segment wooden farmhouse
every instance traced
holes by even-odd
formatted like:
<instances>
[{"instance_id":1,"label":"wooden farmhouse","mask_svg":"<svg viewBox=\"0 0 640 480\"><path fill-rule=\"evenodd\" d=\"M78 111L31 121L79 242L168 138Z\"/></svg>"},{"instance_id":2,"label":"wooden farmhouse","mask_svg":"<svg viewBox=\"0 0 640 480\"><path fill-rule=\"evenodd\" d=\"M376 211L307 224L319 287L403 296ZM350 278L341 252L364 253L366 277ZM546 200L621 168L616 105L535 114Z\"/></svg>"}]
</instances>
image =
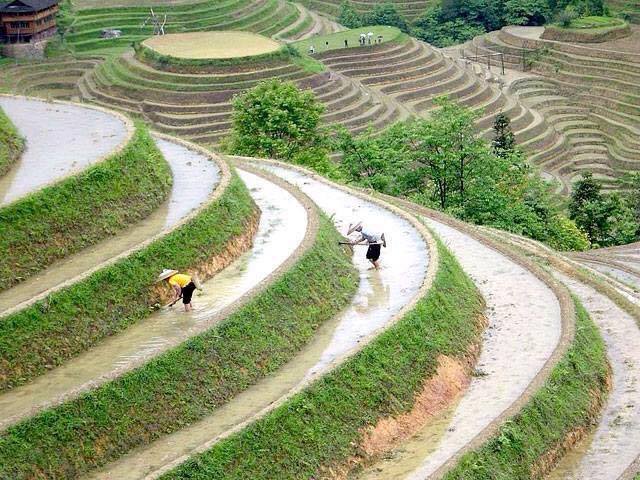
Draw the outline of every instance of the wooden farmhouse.
<instances>
[{"instance_id":1,"label":"wooden farmhouse","mask_svg":"<svg viewBox=\"0 0 640 480\"><path fill-rule=\"evenodd\" d=\"M59 0L14 0L7 3L0 0L0 40L6 44L38 42L55 34L57 30L56 21L56 15L59 9Z\"/></svg>"}]
</instances>

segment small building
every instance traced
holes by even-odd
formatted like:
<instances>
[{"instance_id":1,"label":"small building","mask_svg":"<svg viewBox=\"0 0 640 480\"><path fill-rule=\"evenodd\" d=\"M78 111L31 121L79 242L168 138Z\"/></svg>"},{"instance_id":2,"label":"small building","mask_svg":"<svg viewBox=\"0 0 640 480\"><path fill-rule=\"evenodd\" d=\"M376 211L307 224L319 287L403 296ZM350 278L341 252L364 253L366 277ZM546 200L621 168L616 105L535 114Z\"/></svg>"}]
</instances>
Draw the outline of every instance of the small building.
<instances>
[{"instance_id":1,"label":"small building","mask_svg":"<svg viewBox=\"0 0 640 480\"><path fill-rule=\"evenodd\" d=\"M7 3L0 0L0 39L3 43L12 44L20 44L38 42L52 36L57 32L56 15L59 9L58 4L60 0L12 0Z\"/></svg>"}]
</instances>

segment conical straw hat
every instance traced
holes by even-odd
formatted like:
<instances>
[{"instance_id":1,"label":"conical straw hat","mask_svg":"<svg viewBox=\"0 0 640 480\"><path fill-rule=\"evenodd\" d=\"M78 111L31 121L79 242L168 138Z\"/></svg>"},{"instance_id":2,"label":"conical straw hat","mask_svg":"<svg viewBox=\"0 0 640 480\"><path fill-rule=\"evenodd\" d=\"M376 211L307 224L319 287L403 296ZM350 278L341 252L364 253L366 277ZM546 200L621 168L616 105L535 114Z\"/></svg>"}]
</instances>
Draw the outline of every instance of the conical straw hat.
<instances>
[{"instance_id":1,"label":"conical straw hat","mask_svg":"<svg viewBox=\"0 0 640 480\"><path fill-rule=\"evenodd\" d=\"M362 222L357 222L357 223L353 225L349 225L349 229L348 230L347 235L349 235L355 231L356 231L356 229L362 226Z\"/></svg>"},{"instance_id":2,"label":"conical straw hat","mask_svg":"<svg viewBox=\"0 0 640 480\"><path fill-rule=\"evenodd\" d=\"M178 273L178 270L164 269L158 276L156 282L159 282L168 278Z\"/></svg>"}]
</instances>

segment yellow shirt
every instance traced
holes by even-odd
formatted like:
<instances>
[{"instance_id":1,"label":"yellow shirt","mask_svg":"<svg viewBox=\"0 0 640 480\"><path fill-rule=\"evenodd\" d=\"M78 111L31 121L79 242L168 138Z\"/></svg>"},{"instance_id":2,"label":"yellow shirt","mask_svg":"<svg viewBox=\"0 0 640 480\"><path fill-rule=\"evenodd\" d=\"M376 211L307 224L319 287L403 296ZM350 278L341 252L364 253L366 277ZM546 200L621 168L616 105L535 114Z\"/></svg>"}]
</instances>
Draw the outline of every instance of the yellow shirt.
<instances>
[{"instance_id":1,"label":"yellow shirt","mask_svg":"<svg viewBox=\"0 0 640 480\"><path fill-rule=\"evenodd\" d=\"M184 274L175 274L168 279L170 285L177 285L183 288L187 285L192 281L192 277L188 275Z\"/></svg>"}]
</instances>

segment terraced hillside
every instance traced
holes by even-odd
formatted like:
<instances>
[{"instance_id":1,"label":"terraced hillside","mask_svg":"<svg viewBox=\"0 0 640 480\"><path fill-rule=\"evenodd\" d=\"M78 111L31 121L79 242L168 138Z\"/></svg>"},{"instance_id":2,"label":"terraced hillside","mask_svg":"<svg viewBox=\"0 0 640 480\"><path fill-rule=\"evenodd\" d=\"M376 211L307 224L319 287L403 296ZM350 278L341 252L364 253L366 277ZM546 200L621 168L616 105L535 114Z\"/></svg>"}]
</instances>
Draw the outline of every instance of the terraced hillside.
<instances>
[{"instance_id":1,"label":"terraced hillside","mask_svg":"<svg viewBox=\"0 0 640 480\"><path fill-rule=\"evenodd\" d=\"M55 265L41 279L0 292L0 348L3 352L0 400L0 476L10 478L343 478L364 468L364 478L473 478L496 470L505 478L549 473L567 450L596 424L593 447L577 449L578 460L560 466L569 478L616 478L629 471L640 451L640 411L635 404L633 380L640 372L638 314L613 283L600 283L577 269L574 262L540 245L518 237L466 225L440 213L390 197L379 198L325 180L305 170L266 160L232 158L234 168L198 147L156 134L155 141L172 168L175 183L167 207L149 226L139 225L97 250L80 251L70 264ZM410 63L412 56L435 70L452 68L443 87L471 106L482 106L492 94L512 98L473 71L416 41L369 49L343 50L320 57L333 69L323 75L305 74L296 80L344 80L399 106L401 95L415 113L428 114L439 83ZM108 67L124 78L158 90L157 104L173 95L210 95L201 114L218 98L209 81L237 83L254 68L186 73L159 70L131 55L114 58ZM168 266L199 273L206 280L191 315L154 305L167 302L167 292L153 282L158 271ZM352 254L338 245L340 235L355 218L386 232L389 245L383 251L383 269L371 271L362 251ZM417 454L390 454L411 438L419 443ZM378 54L390 59L388 71L377 72ZM36 147L42 136L31 135L26 141ZM274 63L270 69L284 71L289 64ZM606 363L605 348L610 351L611 371ZM380 466L382 456L395 465ZM585 305L574 303L570 291Z\"/></svg>"},{"instance_id":2,"label":"terraced hillside","mask_svg":"<svg viewBox=\"0 0 640 480\"><path fill-rule=\"evenodd\" d=\"M415 19L424 13L426 9L434 3L430 0L391 0L391 2L402 16L409 20ZM311 9L332 16L337 16L342 2L338 0L303 0L302 3ZM367 13L371 11L378 2L371 0L350 0L350 2L359 13Z\"/></svg>"},{"instance_id":3,"label":"terraced hillside","mask_svg":"<svg viewBox=\"0 0 640 480\"><path fill-rule=\"evenodd\" d=\"M545 162L551 159L557 159L563 148L564 139L543 116L520 101L512 90L503 88L494 74L483 67L459 60L454 60L441 51L413 38L403 43L390 43L377 46L369 52L352 49L321 54L319 58L330 69L351 78L357 78L361 83L409 109L414 115L428 115L435 106L433 101L437 96L445 95L478 112L480 116L476 124L483 135L490 136L495 115L501 112L509 116L518 144L530 153L531 162L543 167L548 175L555 176L553 170L548 168Z\"/></svg>"},{"instance_id":4,"label":"terraced hillside","mask_svg":"<svg viewBox=\"0 0 640 480\"><path fill-rule=\"evenodd\" d=\"M299 5L283 0L225 0L221 3L202 2L176 6L159 6L153 11L162 18L167 15L165 33L175 33L212 30L239 30L248 31L284 40L293 40L320 33L329 33L340 27ZM64 36L66 44L76 52L84 52L129 47L133 42L143 40L154 34L151 22L144 26L145 21L150 15L148 7L123 7L121 8L100 8L81 10L74 14L73 21ZM114 39L100 39L102 29L117 29L122 31L122 36Z\"/></svg>"},{"instance_id":5,"label":"terraced hillside","mask_svg":"<svg viewBox=\"0 0 640 480\"><path fill-rule=\"evenodd\" d=\"M401 107L364 88L347 77L326 72L317 74L310 73L289 60L258 61L218 67L206 68L195 74L175 73L157 68L155 64L141 60L132 53L126 53L120 57L109 59L93 71L84 76L79 86L83 99L117 108L150 121L158 130L187 138L203 144L216 144L230 129L231 102L234 96L257 84L261 80L275 78L292 81L302 88L311 89L327 108L324 118L325 123L340 123L356 133L370 125L379 128L407 115Z\"/></svg>"},{"instance_id":6,"label":"terraced hillside","mask_svg":"<svg viewBox=\"0 0 640 480\"><path fill-rule=\"evenodd\" d=\"M509 68L522 70L523 61L537 77L513 81L510 89L521 98L523 103L543 114L546 121L554 127L564 140L555 155L538 162L570 183L584 169L590 170L611 188L615 179L626 172L638 170L639 151L638 136L640 132L640 54L631 47L640 40L640 31L635 26L632 38L604 43L598 47L548 41L539 39L541 28L506 27L502 30L478 37L463 47L468 55L502 53Z\"/></svg>"}]
</instances>

